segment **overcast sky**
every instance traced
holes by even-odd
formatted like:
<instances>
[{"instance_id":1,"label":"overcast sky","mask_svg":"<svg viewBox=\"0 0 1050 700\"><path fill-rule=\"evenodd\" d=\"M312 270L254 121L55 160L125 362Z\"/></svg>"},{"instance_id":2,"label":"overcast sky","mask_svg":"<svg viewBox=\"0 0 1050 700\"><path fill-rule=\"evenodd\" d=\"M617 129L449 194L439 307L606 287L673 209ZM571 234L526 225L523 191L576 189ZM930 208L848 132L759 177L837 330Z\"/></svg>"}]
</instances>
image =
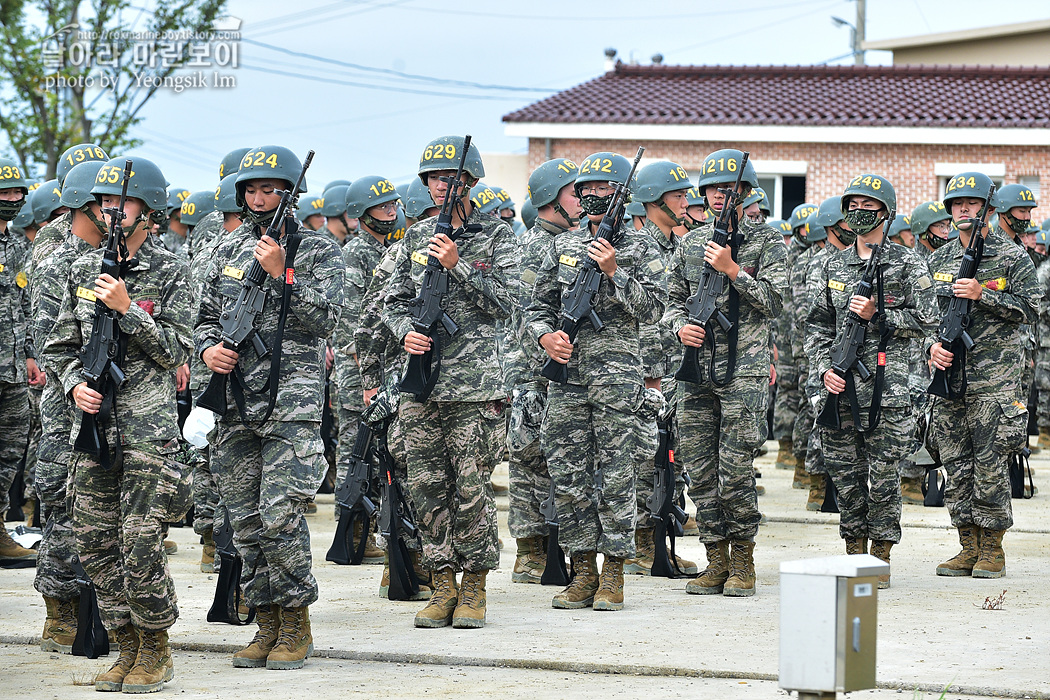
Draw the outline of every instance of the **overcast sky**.
<instances>
[{"instance_id":1,"label":"overcast sky","mask_svg":"<svg viewBox=\"0 0 1050 700\"><path fill-rule=\"evenodd\" d=\"M849 0L753 0L747 3L671 0L481 2L477 0L303 0L293 3L264 0L230 0L228 14L241 19L240 69L219 69L236 80L237 87L161 91L143 111L145 118L135 133L146 142L133 153L158 162L173 185L197 190L215 187L218 161L230 148L278 143L304 155L309 148L318 151L308 180L312 193L331 180L379 173L401 183L413 176L421 150L430 139L449 133L471 133L482 152L525 152L525 139L504 136L501 116L543 97L595 77L603 72L604 48L614 47L622 60L649 63L653 54L662 53L666 64L851 64L849 29L832 24L833 15L854 23L857 5ZM867 0L867 39L875 40L1050 18L1050 6L1037 0L991 3L984 0ZM889 52L868 52L868 64L890 64ZM960 95L961 99L995 97ZM405 73L430 79L404 78Z\"/></svg>"}]
</instances>

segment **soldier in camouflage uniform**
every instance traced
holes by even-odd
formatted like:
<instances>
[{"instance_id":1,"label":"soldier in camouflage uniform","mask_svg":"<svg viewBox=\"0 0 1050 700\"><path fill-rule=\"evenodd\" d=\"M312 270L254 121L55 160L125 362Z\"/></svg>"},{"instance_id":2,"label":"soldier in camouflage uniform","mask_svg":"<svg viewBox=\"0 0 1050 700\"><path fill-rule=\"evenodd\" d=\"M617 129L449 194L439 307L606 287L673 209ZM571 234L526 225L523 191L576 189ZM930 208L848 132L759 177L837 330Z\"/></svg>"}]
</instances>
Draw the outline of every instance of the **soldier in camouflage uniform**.
<instances>
[{"instance_id":1,"label":"soldier in camouflage uniform","mask_svg":"<svg viewBox=\"0 0 1050 700\"><path fill-rule=\"evenodd\" d=\"M1034 268L1027 254L999 233L986 228L987 217L999 198L994 193L979 231L973 231L975 219L988 198L991 180L982 173L966 172L949 179L943 201L960 233L958 238L939 248L928 260L942 314L952 296L971 300L968 331L975 345L962 356L957 347L945 348L934 333L924 344L935 370L948 370L954 361L965 362L966 386L952 380L949 391L960 398L934 397L930 433L948 475L944 499L963 548L958 554L937 567L937 575L995 578L1005 576L1005 556L1002 546L1003 533L1013 524L1008 466L1010 459L1026 442L1027 411L1021 389L1022 325L1035 321L1041 294ZM974 279L956 279L963 253L975 233L984 237L978 241L979 263Z\"/></svg>"},{"instance_id":2,"label":"soldier in camouflage uniform","mask_svg":"<svg viewBox=\"0 0 1050 700\"><path fill-rule=\"evenodd\" d=\"M76 556L76 545L67 492L67 483L71 453L69 436L73 428L72 414L65 398L61 380L52 367L45 363L43 368L47 375L41 400L42 432L38 450L37 487L41 500L41 519L44 525L39 550L34 587L44 596L47 612L41 643L42 650L70 653L76 633L79 589L72 563ZM43 340L49 336L59 314L71 264L100 245L107 230L102 221L101 209L91 192L104 161L85 161L74 166L65 178L61 200L72 211L72 222L67 240L35 267L31 297L34 321L34 336Z\"/></svg>"},{"instance_id":3,"label":"soldier in camouflage uniform","mask_svg":"<svg viewBox=\"0 0 1050 700\"><path fill-rule=\"evenodd\" d=\"M1043 297L1039 306L1038 330L1037 334L1039 341L1035 358L1036 366L1035 384L1037 391L1037 423L1039 434L1037 446L1033 451L1050 449L1050 258L1037 265L1037 278ZM1041 229L1037 234L1037 250L1046 251L1049 237L1047 231Z\"/></svg>"},{"instance_id":4,"label":"soldier in camouflage uniform","mask_svg":"<svg viewBox=\"0 0 1050 700\"><path fill-rule=\"evenodd\" d=\"M183 218L183 206L192 193L187 188L169 188L166 212L155 212L155 214L164 214L167 219L156 227L161 231L160 239L165 248L169 251L188 255L187 247L190 231L190 225Z\"/></svg>"},{"instance_id":5,"label":"soldier in camouflage uniform","mask_svg":"<svg viewBox=\"0 0 1050 700\"><path fill-rule=\"evenodd\" d=\"M437 215L438 209L433 202L428 188L417 178L410 183L403 198L404 209L407 219L406 225L410 226L419 221Z\"/></svg>"},{"instance_id":6,"label":"soldier in camouflage uniform","mask_svg":"<svg viewBox=\"0 0 1050 700\"><path fill-rule=\"evenodd\" d=\"M414 617L416 627L483 628L486 617L486 575L499 561L495 502L489 477L505 445L505 391L497 346L498 322L507 320L517 299L518 244L511 228L495 216L481 214L469 198L469 189L485 175L479 152L473 143L465 154L463 137L447 136L432 141L423 152L417 172L437 204L452 196L452 227L465 229L456 241L434 231L437 219L426 219L407 229L387 290L383 320L410 355L423 355L436 341L441 343L440 373L429 397L423 403L404 396L399 413L408 469L408 485L417 513L425 564L433 573L435 591L427 606ZM410 304L419 292L428 258L433 256L448 273L447 313L460 328L451 339L439 327L437 341L413 329ZM453 176L464 155L464 187L453 193L444 177ZM462 585L457 588L456 570L463 570Z\"/></svg>"},{"instance_id":7,"label":"soldier in camouflage uniform","mask_svg":"<svg viewBox=\"0 0 1050 700\"><path fill-rule=\"evenodd\" d=\"M310 538L304 514L327 469L320 430L324 388L326 338L333 333L342 307L345 270L337 245L331 238L297 227L292 217L273 222L280 196L275 190L292 188L302 169L299 159L285 147L265 145L246 152L235 180L236 196L245 213L245 223L227 236L217 249L204 286L195 333L196 352L212 372L231 375L227 387L229 409L216 424L217 435L211 446L211 468L234 530L234 542L244 561L241 583L247 605L257 608L259 631L246 648L233 654L235 667L301 668L313 648L308 607L318 599L318 586L311 571ZM220 318L234 307L244 278L256 260L264 271L265 302L253 325L272 354L276 354L277 328L283 324L282 361L272 377L270 357L262 358L251 343L237 351L223 346ZM299 238L293 265L284 245L294 245Z\"/></svg>"},{"instance_id":8,"label":"soldier in camouflage uniform","mask_svg":"<svg viewBox=\"0 0 1050 700\"><path fill-rule=\"evenodd\" d=\"M539 267L525 321L532 341L543 347L551 361L567 365L567 382L548 385L548 406L541 433L541 445L554 484L560 543L570 552L575 573L572 583L552 600L554 608L571 609L591 606L598 611L623 609L623 560L635 556L634 525L636 516L635 475L639 450L637 420L652 421L662 401L658 392L644 389L640 333L643 325L658 322L665 305L664 265L653 237L623 223L611 242L593 235L615 196L616 186L626 186L631 164L621 155L601 151L581 162L575 188L588 219L577 228L557 235L548 246ZM582 263L590 257L602 271L594 309L604 324L601 334L586 323L573 343L561 328L562 294L574 284ZM599 577L596 558L599 551L605 556Z\"/></svg>"},{"instance_id":9,"label":"soldier in camouflage uniform","mask_svg":"<svg viewBox=\"0 0 1050 700\"><path fill-rule=\"evenodd\" d=\"M79 556L96 589L102 621L115 636L120 654L112 669L96 678L96 689L152 693L174 677L167 632L178 616L174 587L161 545L162 523L182 519L189 505L189 487L183 467L176 418L174 370L185 362L192 344L190 326L191 296L185 262L165 250L149 233L149 212L165 206L165 178L155 164L137 157L129 183L124 222L128 267L119 280L99 273L103 250L92 250L72 264L57 320L45 346L45 357L65 391L81 411L95 415L106 438L100 458L78 453L72 461L73 523ZM114 413L101 412L105 396L89 387L82 375L81 352L91 333L97 300L121 315L119 325L126 338L126 355L121 365L127 380L106 399ZM125 159L113 159L100 168L93 193L104 211L118 205Z\"/></svg>"},{"instance_id":10,"label":"soldier in camouflage uniform","mask_svg":"<svg viewBox=\"0 0 1050 700\"><path fill-rule=\"evenodd\" d=\"M325 220L323 212L324 201L322 197L316 196L308 196L303 198L299 201L295 216L303 227L315 232L319 232L330 238L335 238L332 234L326 230L321 231L325 226Z\"/></svg>"},{"instance_id":11,"label":"soldier in camouflage uniform","mask_svg":"<svg viewBox=\"0 0 1050 700\"><path fill-rule=\"evenodd\" d=\"M342 247L347 245L353 238L347 212L347 192L349 185L337 184L327 186L322 198L323 205L321 211L325 218L325 225L320 230L329 234Z\"/></svg>"},{"instance_id":12,"label":"soldier in camouflage uniform","mask_svg":"<svg viewBox=\"0 0 1050 700\"><path fill-rule=\"evenodd\" d=\"M872 555L889 563L891 546L900 542L901 496L898 469L899 461L913 452L917 432L909 380L912 338L923 337L937 321L930 276L921 259L903 246L884 241L883 233L896 206L896 196L891 183L879 175L864 173L853 178L840 199L844 220L838 224L839 238L851 232L856 237L851 246L824 259L816 297L807 317L806 351L824 386L817 410L824 410L829 393L840 395L836 428L818 423L825 467L837 490L840 510L840 536L845 540L847 554L867 553L870 538ZM832 369L832 354L843 333L847 319L858 317L868 324L865 340L857 359L872 371L867 379L860 378L855 368ZM874 292L870 297L853 294L877 245L881 243ZM889 574L880 576L879 588L889 588Z\"/></svg>"},{"instance_id":13,"label":"soldier in camouflage uniform","mask_svg":"<svg viewBox=\"0 0 1050 700\"><path fill-rule=\"evenodd\" d=\"M728 246L713 242L714 222L687 234L672 257L668 286L668 308L662 321L686 346L699 348L698 383L678 382L678 424L684 464L692 479L690 495L697 507L697 521L709 566L686 586L687 593L750 596L755 594L754 540L760 520L753 466L754 450L761 444L771 365L769 340L772 321L782 310L781 290L785 287L785 250L778 231L745 217L739 203L730 214ZM706 156L697 186L717 217L727 202L724 190L732 190L744 155L737 149L722 149ZM713 320L704 328L694 323L687 309L687 299L697 292L705 270L725 276L716 307L733 323L728 335ZM747 163L740 180L742 196L759 184L753 166Z\"/></svg>"},{"instance_id":14,"label":"soldier in camouflage uniform","mask_svg":"<svg viewBox=\"0 0 1050 700\"><path fill-rule=\"evenodd\" d=\"M509 456L509 503L508 524L512 536L516 538L517 553L511 580L520 583L539 583L546 566L544 539L548 530L540 505L550 493L550 476L541 444L540 430L546 410L548 380L539 373L545 354L532 342L526 331L523 311L531 303L533 288L543 256L555 237L568 231L578 224L582 211L574 184L579 169L572 160L558 158L543 163L530 175L528 185L529 201L537 203L537 218L533 226L520 238L521 250L519 299L512 311L512 328L520 346L517 362L508 366L507 384L513 387L507 443Z\"/></svg>"}]
</instances>

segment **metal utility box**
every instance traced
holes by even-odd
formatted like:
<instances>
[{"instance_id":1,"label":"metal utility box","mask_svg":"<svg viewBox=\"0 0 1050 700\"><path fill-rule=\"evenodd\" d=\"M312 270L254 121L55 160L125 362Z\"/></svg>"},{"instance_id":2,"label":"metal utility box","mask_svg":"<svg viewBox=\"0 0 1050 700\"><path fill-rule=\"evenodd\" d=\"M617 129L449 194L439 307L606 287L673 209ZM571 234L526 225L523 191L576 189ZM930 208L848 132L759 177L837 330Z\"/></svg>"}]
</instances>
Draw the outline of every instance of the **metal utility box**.
<instances>
[{"instance_id":1,"label":"metal utility box","mask_svg":"<svg viewBox=\"0 0 1050 700\"><path fill-rule=\"evenodd\" d=\"M801 696L830 694L874 688L876 683L877 576L890 572L890 565L875 557L865 554L781 562L779 684L782 689L799 691Z\"/></svg>"}]
</instances>

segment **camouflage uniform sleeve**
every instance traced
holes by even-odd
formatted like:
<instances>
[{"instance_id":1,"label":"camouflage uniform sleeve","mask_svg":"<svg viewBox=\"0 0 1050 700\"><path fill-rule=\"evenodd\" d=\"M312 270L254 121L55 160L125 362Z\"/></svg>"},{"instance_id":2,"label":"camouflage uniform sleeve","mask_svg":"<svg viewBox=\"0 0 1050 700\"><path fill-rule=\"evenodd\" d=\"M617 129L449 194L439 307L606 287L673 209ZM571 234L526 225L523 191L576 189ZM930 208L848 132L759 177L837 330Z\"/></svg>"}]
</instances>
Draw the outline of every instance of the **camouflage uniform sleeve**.
<instances>
[{"instance_id":1,"label":"camouflage uniform sleeve","mask_svg":"<svg viewBox=\"0 0 1050 700\"><path fill-rule=\"evenodd\" d=\"M342 252L346 268L346 276L344 290L344 306L335 335L336 350L346 357L350 357L358 352L355 337L355 333L364 309L364 299L373 270L365 270L366 263L356 244L352 249L344 248Z\"/></svg>"},{"instance_id":2,"label":"camouflage uniform sleeve","mask_svg":"<svg viewBox=\"0 0 1050 700\"><path fill-rule=\"evenodd\" d=\"M163 288L160 309L156 316L151 316L133 300L128 311L119 321L118 326L142 351L164 369L173 369L185 363L193 346L190 322L192 303L187 265L181 257L176 258L173 253L172 259L164 261L167 280Z\"/></svg>"},{"instance_id":3,"label":"camouflage uniform sleeve","mask_svg":"<svg viewBox=\"0 0 1050 700\"><path fill-rule=\"evenodd\" d=\"M409 308L409 302L416 297L416 290L410 272L411 259L410 254L414 249L413 242L407 233L396 257L393 271L385 289L382 319L400 344L412 329L412 318Z\"/></svg>"},{"instance_id":4,"label":"camouflage uniform sleeve","mask_svg":"<svg viewBox=\"0 0 1050 700\"><path fill-rule=\"evenodd\" d=\"M667 275L668 298L661 324L677 338L677 334L688 322L688 315L686 311L686 302L691 293L684 272L685 268L684 255L685 245L679 245L672 254Z\"/></svg>"},{"instance_id":5,"label":"camouflage uniform sleeve","mask_svg":"<svg viewBox=\"0 0 1050 700\"><path fill-rule=\"evenodd\" d=\"M905 270L904 299L900 307L885 310L887 324L891 327L893 336L919 338L923 338L938 321L938 308L930 274L924 259L905 249L902 261Z\"/></svg>"},{"instance_id":6,"label":"camouflage uniform sleeve","mask_svg":"<svg viewBox=\"0 0 1050 700\"><path fill-rule=\"evenodd\" d=\"M21 290L20 298L20 302L23 312L23 318L25 326L24 351L27 359L36 359L37 353L34 341L35 331L34 317L32 309L32 302L30 292L32 287L28 286ZM22 266L29 267L33 264L30 252L27 247L24 251ZM27 275L33 274L31 270L28 270Z\"/></svg>"},{"instance_id":7,"label":"camouflage uniform sleeve","mask_svg":"<svg viewBox=\"0 0 1050 700\"><path fill-rule=\"evenodd\" d=\"M542 257L542 262L536 267L536 277L532 287L532 292L528 307L523 312L525 328L531 337L534 346L539 346L539 340L542 336L555 331L558 327L558 321L560 314L561 292L557 279L557 268L555 242L551 241Z\"/></svg>"},{"instance_id":8,"label":"camouflage uniform sleeve","mask_svg":"<svg viewBox=\"0 0 1050 700\"><path fill-rule=\"evenodd\" d=\"M312 234L307 234L316 248L312 253L313 258L307 272L301 279L296 272L289 310L303 325L308 332L320 338L330 338L335 329L342 309L344 297L345 264L336 243ZM279 296L282 292L282 285L271 282L270 293Z\"/></svg>"},{"instance_id":9,"label":"camouflage uniform sleeve","mask_svg":"<svg viewBox=\"0 0 1050 700\"><path fill-rule=\"evenodd\" d=\"M84 342L80 325L75 316L73 310L77 302L69 283L64 285L62 300L58 310L58 316L44 345L44 360L60 379L64 394L68 395L74 387L84 381L81 374L82 364L79 354Z\"/></svg>"},{"instance_id":10,"label":"camouflage uniform sleeve","mask_svg":"<svg viewBox=\"0 0 1050 700\"><path fill-rule=\"evenodd\" d=\"M378 388L382 381L382 363L383 349L381 345L383 334L382 321L383 299L389 277L383 266L393 266L393 256L384 256L376 273L373 277L363 299L363 308L358 327L354 332L360 373L364 388Z\"/></svg>"},{"instance_id":11,"label":"camouflage uniform sleeve","mask_svg":"<svg viewBox=\"0 0 1050 700\"><path fill-rule=\"evenodd\" d=\"M753 277L742 269L735 280L731 282L741 299L757 309L768 317L773 318L779 314L784 306L780 290L785 289L787 276L786 269L786 249L780 241L770 238L763 243L757 276Z\"/></svg>"},{"instance_id":12,"label":"camouflage uniform sleeve","mask_svg":"<svg viewBox=\"0 0 1050 700\"><path fill-rule=\"evenodd\" d=\"M219 321L222 304L222 298L218 290L218 282L222 266L221 261L226 257L225 246L220 246L216 251L213 259L202 278L200 286L201 293L197 316L194 326L194 353L199 359L205 350L219 343L223 337Z\"/></svg>"},{"instance_id":13,"label":"camouflage uniform sleeve","mask_svg":"<svg viewBox=\"0 0 1050 700\"><path fill-rule=\"evenodd\" d=\"M1000 291L983 288L976 305L1005 320L1021 324L1033 323L1037 319L1039 303L1042 295L1033 263L1026 252L1018 255L1014 262L1010 265L1007 290Z\"/></svg>"},{"instance_id":14,"label":"camouflage uniform sleeve","mask_svg":"<svg viewBox=\"0 0 1050 700\"><path fill-rule=\"evenodd\" d=\"M817 281L817 292L808 313L804 345L805 351L810 363L811 372L815 372L821 383L824 375L831 367L831 350L837 334L836 312L831 303L830 296L827 292L828 286L828 263L831 258L827 256L820 265L820 275Z\"/></svg>"},{"instance_id":15,"label":"camouflage uniform sleeve","mask_svg":"<svg viewBox=\"0 0 1050 700\"><path fill-rule=\"evenodd\" d=\"M508 319L518 296L518 273L519 253L517 238L510 227L501 223L493 231L495 241L491 268L487 270L475 269L462 259L449 272L450 276L461 284L467 298L484 313L496 319Z\"/></svg>"},{"instance_id":16,"label":"camouflage uniform sleeve","mask_svg":"<svg viewBox=\"0 0 1050 700\"><path fill-rule=\"evenodd\" d=\"M613 297L623 305L629 314L635 317L640 324L654 324L659 322L666 306L666 297L663 280L665 267L660 255L653 245L646 238L638 243L638 254L634 264L629 272L619 263L611 279L613 286Z\"/></svg>"}]
</instances>

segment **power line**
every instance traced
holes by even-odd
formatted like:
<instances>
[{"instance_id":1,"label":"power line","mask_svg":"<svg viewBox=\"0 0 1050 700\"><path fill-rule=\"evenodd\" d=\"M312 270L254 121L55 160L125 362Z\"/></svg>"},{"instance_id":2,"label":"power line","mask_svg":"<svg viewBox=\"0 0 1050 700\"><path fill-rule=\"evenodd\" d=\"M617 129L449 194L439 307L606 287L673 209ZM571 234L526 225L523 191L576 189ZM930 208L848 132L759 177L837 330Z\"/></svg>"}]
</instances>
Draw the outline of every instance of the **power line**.
<instances>
[{"instance_id":1,"label":"power line","mask_svg":"<svg viewBox=\"0 0 1050 700\"><path fill-rule=\"evenodd\" d=\"M377 10L385 9L403 4L410 0L391 0L390 2L382 3L362 8L352 7L343 12L338 12L327 17L327 21L344 18L350 16L358 15ZM260 36L294 30L317 23L320 19L316 17L312 17L283 26L276 27L269 29L265 29L256 35Z\"/></svg>"},{"instance_id":2,"label":"power line","mask_svg":"<svg viewBox=\"0 0 1050 700\"><path fill-rule=\"evenodd\" d=\"M414 7L404 8L419 12L447 15L459 15L505 19L528 20L548 22L583 21L591 22L600 21L657 21L663 23L685 19L741 14L752 14L764 11L788 8L795 8L819 2L821 0L811 0L807 2L791 2L774 5L757 7L749 5L738 9L693 13L679 13L605 16L601 15L569 16L551 16L534 14L526 15L437 8Z\"/></svg>"},{"instance_id":3,"label":"power line","mask_svg":"<svg viewBox=\"0 0 1050 700\"><path fill-rule=\"evenodd\" d=\"M663 52L665 56L702 47L721 42L744 35L751 34L759 30L779 25L828 10L838 5L838 3L834 3L830 5L824 5L809 12L797 15L789 19L779 19L764 25L754 26L749 26L741 31L735 33L708 37L704 41L684 47L678 48Z\"/></svg>"}]
</instances>

